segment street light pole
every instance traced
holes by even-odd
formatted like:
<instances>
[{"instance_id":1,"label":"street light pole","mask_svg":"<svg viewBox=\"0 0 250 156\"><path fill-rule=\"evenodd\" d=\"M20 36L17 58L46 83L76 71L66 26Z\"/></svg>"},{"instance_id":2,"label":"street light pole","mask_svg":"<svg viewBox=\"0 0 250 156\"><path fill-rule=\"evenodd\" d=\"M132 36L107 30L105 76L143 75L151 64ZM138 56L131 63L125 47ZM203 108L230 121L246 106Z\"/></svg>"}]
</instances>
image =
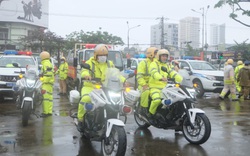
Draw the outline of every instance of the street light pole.
<instances>
[{"instance_id":1,"label":"street light pole","mask_svg":"<svg viewBox=\"0 0 250 156\"><path fill-rule=\"evenodd\" d=\"M129 22L127 21L128 30L127 33L127 39L128 47L128 51L130 54L129 41L129 34L130 30L141 26L142 25L138 25L130 28L129 26Z\"/></svg>"},{"instance_id":2,"label":"street light pole","mask_svg":"<svg viewBox=\"0 0 250 156\"><path fill-rule=\"evenodd\" d=\"M206 50L207 48L206 49L207 45L207 28L205 28L206 29L205 32L205 43L206 45L204 47L204 33L205 22L204 24L206 17L207 11L209 7L209 5L208 5L206 10L206 14L204 13L205 11L204 7L203 7L199 9L203 11L201 12L199 12L193 9L191 9L192 11L198 13L202 15L202 52L204 52L204 48L205 47ZM204 56L205 58L205 53Z\"/></svg>"},{"instance_id":3,"label":"street light pole","mask_svg":"<svg viewBox=\"0 0 250 156\"><path fill-rule=\"evenodd\" d=\"M208 47L207 40L207 12L210 6L208 5L206 10L205 17L205 52L206 52Z\"/></svg>"}]
</instances>

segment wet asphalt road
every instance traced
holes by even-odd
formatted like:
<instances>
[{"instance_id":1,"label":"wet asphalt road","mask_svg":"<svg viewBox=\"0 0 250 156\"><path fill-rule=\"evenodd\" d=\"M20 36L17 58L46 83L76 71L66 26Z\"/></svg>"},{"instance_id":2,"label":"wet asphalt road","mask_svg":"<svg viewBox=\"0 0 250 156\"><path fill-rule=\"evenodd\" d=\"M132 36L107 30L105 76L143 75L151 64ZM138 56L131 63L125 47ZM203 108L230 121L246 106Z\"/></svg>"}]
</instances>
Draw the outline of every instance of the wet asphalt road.
<instances>
[{"instance_id":1,"label":"wet asphalt road","mask_svg":"<svg viewBox=\"0 0 250 156\"><path fill-rule=\"evenodd\" d=\"M151 127L147 130L143 130L139 129L135 122L132 113L128 118L126 126L127 138L127 147L126 156L161 156L165 155L172 156L249 156L250 150L250 101L238 102L232 102L229 100L221 101L217 100L217 95L213 93L210 97L198 100L197 107L205 111L211 123L212 129L211 135L208 141L200 146L189 144L181 133L176 135L173 130L168 130L158 129ZM53 115L46 118L38 118L34 115L26 128L21 125L21 114L16 108L13 100L6 100L0 103L0 156L58 156L97 156L101 155L101 143L97 142L90 142L81 138L79 133L74 126L73 121L69 116L69 110L74 107L68 103L68 97L61 97L56 95L58 91L56 85L54 95L54 100ZM41 107L36 111L39 115L41 112Z\"/></svg>"}]
</instances>

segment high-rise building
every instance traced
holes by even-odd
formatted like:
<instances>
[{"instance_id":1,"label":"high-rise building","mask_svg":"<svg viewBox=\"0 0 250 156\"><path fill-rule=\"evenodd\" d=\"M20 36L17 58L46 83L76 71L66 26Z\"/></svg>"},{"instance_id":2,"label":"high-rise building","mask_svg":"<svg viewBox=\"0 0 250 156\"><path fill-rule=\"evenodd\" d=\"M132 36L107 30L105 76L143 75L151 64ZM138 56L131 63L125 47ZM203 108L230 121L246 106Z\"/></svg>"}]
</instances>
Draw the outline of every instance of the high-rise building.
<instances>
[{"instance_id":1,"label":"high-rise building","mask_svg":"<svg viewBox=\"0 0 250 156\"><path fill-rule=\"evenodd\" d=\"M225 43L225 24L217 25L219 24L211 24L210 27L210 44L211 46L224 45Z\"/></svg>"},{"instance_id":2,"label":"high-rise building","mask_svg":"<svg viewBox=\"0 0 250 156\"><path fill-rule=\"evenodd\" d=\"M163 36L164 45L164 46L171 47L178 47L178 24L170 23L165 23L163 29L163 35L162 34L162 29L161 24L159 24L151 26L151 46L154 46L158 48L161 48L161 44L162 36Z\"/></svg>"},{"instance_id":3,"label":"high-rise building","mask_svg":"<svg viewBox=\"0 0 250 156\"><path fill-rule=\"evenodd\" d=\"M0 51L4 51L6 49L11 49L15 50L22 49L20 42L20 38L27 36L32 31L40 29L42 31L48 28L48 8L49 2L47 1L36 1L38 0L28 1L13 0L9 1L1 1L0 6L5 9L0 9Z\"/></svg>"},{"instance_id":4,"label":"high-rise building","mask_svg":"<svg viewBox=\"0 0 250 156\"><path fill-rule=\"evenodd\" d=\"M179 46L180 48L184 48L185 44L188 43L189 43L190 46L192 46L192 48L197 49L202 46L198 46L200 45L200 19L196 17L187 17L180 20L179 29L179 38L178 43L179 41Z\"/></svg>"}]
</instances>

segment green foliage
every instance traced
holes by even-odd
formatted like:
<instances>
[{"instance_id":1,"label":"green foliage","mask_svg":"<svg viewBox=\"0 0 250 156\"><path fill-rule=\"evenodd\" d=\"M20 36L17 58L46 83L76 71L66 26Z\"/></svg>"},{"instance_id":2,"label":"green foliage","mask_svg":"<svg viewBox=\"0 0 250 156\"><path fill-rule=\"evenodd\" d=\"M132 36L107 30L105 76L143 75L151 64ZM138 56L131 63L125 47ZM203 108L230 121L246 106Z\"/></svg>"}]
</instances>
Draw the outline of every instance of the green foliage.
<instances>
[{"instance_id":1,"label":"green foliage","mask_svg":"<svg viewBox=\"0 0 250 156\"><path fill-rule=\"evenodd\" d=\"M240 43L234 42L237 44L235 46L231 47L233 51L240 52L242 52L242 58L245 60L250 60L250 44L247 44L246 41L248 40L244 41L245 42L238 44Z\"/></svg>"},{"instance_id":2,"label":"green foliage","mask_svg":"<svg viewBox=\"0 0 250 156\"><path fill-rule=\"evenodd\" d=\"M100 31L92 32L94 31L89 32L85 32L82 30L79 32L73 32L70 34L66 36L66 40L70 42L67 44L67 48L71 49L73 48L75 43L89 43L98 44L102 43L105 44L118 45L123 45L124 43L120 37L114 36L105 31L105 32Z\"/></svg>"},{"instance_id":3,"label":"green foliage","mask_svg":"<svg viewBox=\"0 0 250 156\"><path fill-rule=\"evenodd\" d=\"M186 56L199 56L199 50L192 49L194 48L189 44L187 44L186 47L185 52Z\"/></svg>"},{"instance_id":4,"label":"green foliage","mask_svg":"<svg viewBox=\"0 0 250 156\"><path fill-rule=\"evenodd\" d=\"M239 0L220 0L216 3L218 4L215 4L214 8L220 8L226 5L230 6L231 10L232 10L230 14L229 12L229 17L236 21L237 22L245 26L250 27L250 24L249 24L238 19L239 16L237 15L241 14L241 15L250 17L250 10L245 9L241 6L244 6L244 3Z\"/></svg>"},{"instance_id":5,"label":"green foliage","mask_svg":"<svg viewBox=\"0 0 250 156\"><path fill-rule=\"evenodd\" d=\"M20 43L24 48L24 50L29 49L33 52L40 52L44 50L48 51L52 54L54 54L54 52L58 52L58 51L63 49L63 45L64 41L62 37L58 36L54 33L50 31L44 32L45 31L41 29L37 29L33 31L29 31L29 35L24 37L20 39Z\"/></svg>"}]
</instances>

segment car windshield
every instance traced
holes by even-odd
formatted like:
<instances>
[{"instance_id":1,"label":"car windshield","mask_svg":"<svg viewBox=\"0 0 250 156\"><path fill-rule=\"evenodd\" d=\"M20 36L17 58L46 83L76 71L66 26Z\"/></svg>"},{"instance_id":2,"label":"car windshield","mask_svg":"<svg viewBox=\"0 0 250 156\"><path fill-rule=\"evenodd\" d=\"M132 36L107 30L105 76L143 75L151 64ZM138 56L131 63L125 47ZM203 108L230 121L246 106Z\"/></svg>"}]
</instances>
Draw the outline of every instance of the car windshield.
<instances>
[{"instance_id":1,"label":"car windshield","mask_svg":"<svg viewBox=\"0 0 250 156\"><path fill-rule=\"evenodd\" d=\"M35 65L35 63L33 59L32 58L16 57L1 57L0 60L0 66L2 67L6 66L4 67L13 67L12 64L14 63L16 63L20 66L18 67L25 68L26 68L27 65Z\"/></svg>"},{"instance_id":2,"label":"car windshield","mask_svg":"<svg viewBox=\"0 0 250 156\"><path fill-rule=\"evenodd\" d=\"M216 70L216 68L211 64L207 62L190 62L191 67L195 70Z\"/></svg>"}]
</instances>

